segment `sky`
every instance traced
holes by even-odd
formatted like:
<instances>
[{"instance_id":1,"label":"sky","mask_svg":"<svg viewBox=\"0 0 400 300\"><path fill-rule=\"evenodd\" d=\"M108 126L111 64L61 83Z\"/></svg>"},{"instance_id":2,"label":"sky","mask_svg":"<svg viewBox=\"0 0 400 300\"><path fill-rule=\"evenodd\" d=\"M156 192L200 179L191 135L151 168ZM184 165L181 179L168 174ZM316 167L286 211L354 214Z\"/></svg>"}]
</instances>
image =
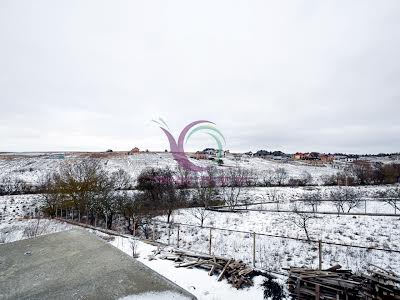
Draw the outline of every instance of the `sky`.
<instances>
[{"instance_id":1,"label":"sky","mask_svg":"<svg viewBox=\"0 0 400 300\"><path fill-rule=\"evenodd\" d=\"M211 120L226 138L225 148L233 151L280 150L290 153L302 151L362 153L400 152L400 1L349 1L345 0L325 1L263 1L207 0L198 1L74 0L0 0L0 151L81 151L128 150L136 146L141 149L162 150L170 148L166 137L151 119L163 117L176 138L184 126L196 120ZM190 151L216 146L208 135L198 133L192 137L185 150Z\"/></svg>"}]
</instances>

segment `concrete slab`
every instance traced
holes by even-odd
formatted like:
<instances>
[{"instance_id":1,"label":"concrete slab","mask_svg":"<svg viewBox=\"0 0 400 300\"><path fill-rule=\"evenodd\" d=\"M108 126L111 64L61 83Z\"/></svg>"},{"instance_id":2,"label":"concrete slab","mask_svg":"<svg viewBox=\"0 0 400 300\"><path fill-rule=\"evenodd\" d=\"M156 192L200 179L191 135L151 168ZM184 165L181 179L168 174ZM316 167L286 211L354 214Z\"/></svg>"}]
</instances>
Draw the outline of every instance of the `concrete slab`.
<instances>
[{"instance_id":1,"label":"concrete slab","mask_svg":"<svg viewBox=\"0 0 400 300\"><path fill-rule=\"evenodd\" d=\"M163 293L173 299L196 299L194 296L160 275L94 235L84 230L75 229L31 239L0 245L0 299L118 299L126 296L147 293Z\"/></svg>"}]
</instances>

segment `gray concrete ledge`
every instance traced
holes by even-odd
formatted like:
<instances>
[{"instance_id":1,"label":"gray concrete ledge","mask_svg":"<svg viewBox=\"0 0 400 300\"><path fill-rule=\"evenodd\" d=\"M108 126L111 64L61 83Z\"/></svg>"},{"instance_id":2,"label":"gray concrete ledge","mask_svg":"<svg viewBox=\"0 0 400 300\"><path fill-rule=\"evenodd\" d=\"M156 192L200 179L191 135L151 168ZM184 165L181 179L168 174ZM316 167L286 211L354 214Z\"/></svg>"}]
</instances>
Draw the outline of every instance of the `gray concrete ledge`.
<instances>
[{"instance_id":1,"label":"gray concrete ledge","mask_svg":"<svg viewBox=\"0 0 400 300\"><path fill-rule=\"evenodd\" d=\"M147 293L158 293L167 292L174 299L172 295L177 295L179 299L185 298L190 299L196 299L194 296L152 270L96 236L84 230L76 229L6 244L0 245L0 299L118 299L126 296Z\"/></svg>"}]
</instances>

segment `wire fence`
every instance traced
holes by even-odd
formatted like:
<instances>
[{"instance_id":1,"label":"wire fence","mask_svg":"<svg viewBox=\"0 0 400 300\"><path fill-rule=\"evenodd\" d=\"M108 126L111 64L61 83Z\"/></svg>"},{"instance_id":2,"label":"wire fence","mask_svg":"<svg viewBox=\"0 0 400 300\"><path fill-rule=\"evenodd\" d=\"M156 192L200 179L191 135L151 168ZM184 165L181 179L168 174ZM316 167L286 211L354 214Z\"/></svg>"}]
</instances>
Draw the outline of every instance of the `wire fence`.
<instances>
[{"instance_id":1,"label":"wire fence","mask_svg":"<svg viewBox=\"0 0 400 300\"><path fill-rule=\"evenodd\" d=\"M383 216L396 217L400 216L400 211L396 202L397 200L389 198L383 199L369 199L365 198L349 211L342 211L342 209L335 206L335 202L331 200L323 199L314 202L315 206L313 210L307 203L307 201L298 199L297 200L268 202L261 202L241 204L235 205L234 207L225 205L210 207L209 210L224 212L233 212L231 211L240 212L252 211L279 212L292 212L296 210L303 213L324 214L343 215L354 215L377 216ZM390 204L389 200L393 200Z\"/></svg>"},{"instance_id":2,"label":"wire fence","mask_svg":"<svg viewBox=\"0 0 400 300\"><path fill-rule=\"evenodd\" d=\"M346 268L356 271L365 271L371 263L392 271L400 272L400 250L369 246L345 244L326 241L312 240L282 236L212 227L178 223L170 223L154 220L151 224L153 231L152 240L183 249L214 255L239 259L250 265L270 271L280 271L291 266L304 266L312 268L327 268L333 265L339 264Z\"/></svg>"},{"instance_id":3,"label":"wire fence","mask_svg":"<svg viewBox=\"0 0 400 300\"><path fill-rule=\"evenodd\" d=\"M400 274L400 249L391 249L376 246L372 241L370 245L356 245L318 240L310 240L299 238L269 234L198 225L152 220L134 225L133 235L142 238L148 239L178 248L201 253L237 259L255 267L270 271L280 272L285 268L293 266L303 266L311 268L326 268L339 264L344 268L361 272L366 270L372 264ZM59 218L87 224L89 217L82 215L77 211L60 210L58 214ZM104 222L95 219L94 226L105 226ZM119 231L123 230L124 226L119 226Z\"/></svg>"}]
</instances>

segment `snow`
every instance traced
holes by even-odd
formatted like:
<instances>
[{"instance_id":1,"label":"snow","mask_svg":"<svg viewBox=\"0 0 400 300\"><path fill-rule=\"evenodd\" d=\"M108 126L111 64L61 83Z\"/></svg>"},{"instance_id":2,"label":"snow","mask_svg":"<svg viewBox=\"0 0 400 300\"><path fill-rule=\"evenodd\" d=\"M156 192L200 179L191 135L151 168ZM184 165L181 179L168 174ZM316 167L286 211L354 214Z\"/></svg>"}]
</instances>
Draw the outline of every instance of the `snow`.
<instances>
[{"instance_id":1,"label":"snow","mask_svg":"<svg viewBox=\"0 0 400 300\"><path fill-rule=\"evenodd\" d=\"M69 224L64 222L60 222L46 219L41 219L38 224L38 219L31 219L27 220L19 220L11 222L4 222L0 223L0 243L8 243L33 237L26 231L32 228L37 228L37 235L43 235L62 231L67 230L73 228L73 226Z\"/></svg>"},{"instance_id":2,"label":"snow","mask_svg":"<svg viewBox=\"0 0 400 300\"><path fill-rule=\"evenodd\" d=\"M32 153L28 154L20 153L22 154L14 154L0 155L0 170L2 170L0 177L8 177L21 179L32 184L37 184L44 175L50 172L57 170L62 163L82 159L85 154L73 153L65 153L65 159L56 158L53 153L42 153L36 154ZM306 171L313 175L315 183L320 183L323 176L335 174L338 170L329 165L324 165L314 166L303 162L293 161L283 163L266 159L253 157L236 161L230 156L223 158L225 164L220 167L213 161L205 160L191 160L198 165L204 167L212 165L220 169L226 169L227 167L238 166L247 169L251 169L255 171L261 181L264 172L274 170L281 167L285 168L290 176L294 178L298 178ZM126 170L135 180L142 170L148 167L165 167L176 168L176 163L170 153L152 153L142 153L135 155L116 154L104 156L101 160L108 171L115 171L121 169Z\"/></svg>"},{"instance_id":3,"label":"snow","mask_svg":"<svg viewBox=\"0 0 400 300\"><path fill-rule=\"evenodd\" d=\"M318 215L315 219L310 220L308 229L311 239L327 242L369 247L376 247L400 251L400 217L343 216L329 215ZM304 231L292 222L293 213L257 212L250 211L241 213L227 213L211 212L203 225L239 231L253 232L278 236L306 239ZM302 241L270 236L256 235L256 266L265 269L275 271L281 271L284 267L304 265L318 267L318 243ZM328 267L338 263L355 271L362 271L368 269L368 264L372 263L396 272L400 274L400 253L354 248L336 245L323 244L323 267ZM225 230L212 230L212 253L218 255L240 259L250 264L252 263L253 239L251 233L244 233ZM209 241L209 228L199 228L199 221L190 213L190 209L183 209L176 212L173 216L173 222L196 225L198 227L180 225L180 246L185 249L208 253ZM158 224L156 229L157 233L157 240L164 243L168 243L168 228L166 224ZM176 246L177 230L177 225L172 228L170 241ZM159 217L156 219L165 221L166 217Z\"/></svg>"},{"instance_id":4,"label":"snow","mask_svg":"<svg viewBox=\"0 0 400 300\"><path fill-rule=\"evenodd\" d=\"M203 225L224 229L246 231L241 233L227 230L212 230L212 254L243 260L251 266L253 258L253 232L270 235L306 239L304 231L293 223L294 213L265 211L249 211L240 213L210 212ZM318 215L310 221L308 230L311 239L331 243L338 243L369 247L376 247L400 251L400 217ZM200 299L242 299L248 297L262 299L264 289L260 286L262 277L256 277L254 287L241 290L234 289L224 280L218 283L215 276L208 276L207 272L197 269L175 268L173 262L159 259L149 260L148 256L153 254L157 247L137 241L138 260L193 294ZM284 268L291 266L318 266L318 243L256 234L256 267L279 272ZM323 243L322 248L324 268L338 263L355 271L365 271L371 263L400 274L400 253L347 247ZM34 225L35 220L18 220L31 215L42 205L42 195L0 196L0 242L10 242L26 238L25 229ZM67 154L65 159L54 159L51 155L45 153L38 155L22 155L9 158L0 158L1 177L6 176L23 179L31 183L37 183L43 175L58 168L62 162L80 159L80 154ZM239 202L262 202L271 201L271 195L276 192L280 198L279 210L292 210L295 204L301 210L310 208L295 200L311 190L319 190L325 200L335 187L316 186L295 188L283 187L266 188L260 187L244 188ZM222 168L239 165L244 168L254 169L260 177L268 170L284 167L291 177L299 177L305 170L312 175L315 183L320 183L323 176L334 174L337 170L328 165L311 166L301 162L289 162L285 163L257 158L248 158L238 162L226 157ZM110 156L102 159L106 169L112 171L123 168L135 179L145 167L175 167L176 163L169 153L144 153L137 155ZM208 254L209 240L209 228L199 228L199 222L193 215L190 208L174 211L172 218L175 223L191 224L197 227L180 225L180 248ZM393 208L381 201L368 199L375 196L391 186L368 186L353 188L363 192L366 201L352 211L361 213L365 211L364 203L369 213L394 213ZM117 237L110 243L129 255L133 255L129 238ZM68 229L70 225L57 222L41 220L48 223L42 234ZM168 226L160 223L156 227L156 240L164 243L168 243ZM251 209L276 210L276 204L251 205ZM323 202L318 211L337 211L331 202ZM170 240L172 246L176 246L177 226L172 228ZM208 161L196 161L201 167L216 163ZM146 295L142 297L167 299L161 295ZM166 221L165 216L160 216L155 220ZM103 238L108 242L109 238L106 234Z\"/></svg>"},{"instance_id":5,"label":"snow","mask_svg":"<svg viewBox=\"0 0 400 300\"><path fill-rule=\"evenodd\" d=\"M165 292L161 292L157 293L152 292L136 295L132 295L121 298L118 300L186 300L191 299L180 294L168 291Z\"/></svg>"},{"instance_id":6,"label":"snow","mask_svg":"<svg viewBox=\"0 0 400 300\"><path fill-rule=\"evenodd\" d=\"M196 269L176 268L173 261L158 259L149 260L148 256L155 254L152 252L157 250L157 247L145 243L137 240L136 248L136 252L139 256L137 259L144 264L170 280L196 296L200 300L220 300L224 299L237 300L241 300L248 297L254 299L263 299L263 289L260 285L264 277L258 276L254 278L254 286L252 287L238 290L232 287L225 279L219 282L216 276L209 276L205 270ZM131 256L132 256L131 242L126 238L121 237L117 237L109 243Z\"/></svg>"}]
</instances>

